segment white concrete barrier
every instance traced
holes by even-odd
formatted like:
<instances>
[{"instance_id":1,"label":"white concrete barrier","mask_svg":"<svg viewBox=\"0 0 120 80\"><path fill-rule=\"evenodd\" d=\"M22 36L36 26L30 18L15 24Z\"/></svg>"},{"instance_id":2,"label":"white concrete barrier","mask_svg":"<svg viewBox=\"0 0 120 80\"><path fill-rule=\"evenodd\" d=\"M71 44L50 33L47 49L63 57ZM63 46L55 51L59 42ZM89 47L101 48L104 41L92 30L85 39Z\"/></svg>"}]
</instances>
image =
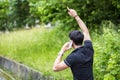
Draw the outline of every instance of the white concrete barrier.
<instances>
[{"instance_id":1,"label":"white concrete barrier","mask_svg":"<svg viewBox=\"0 0 120 80\"><path fill-rule=\"evenodd\" d=\"M24 65L10 59L0 56L0 67L1 67L6 70L10 71L10 72L21 80L55 80L55 79L49 76L50 77L46 76L45 76L41 73L35 70Z\"/></svg>"}]
</instances>

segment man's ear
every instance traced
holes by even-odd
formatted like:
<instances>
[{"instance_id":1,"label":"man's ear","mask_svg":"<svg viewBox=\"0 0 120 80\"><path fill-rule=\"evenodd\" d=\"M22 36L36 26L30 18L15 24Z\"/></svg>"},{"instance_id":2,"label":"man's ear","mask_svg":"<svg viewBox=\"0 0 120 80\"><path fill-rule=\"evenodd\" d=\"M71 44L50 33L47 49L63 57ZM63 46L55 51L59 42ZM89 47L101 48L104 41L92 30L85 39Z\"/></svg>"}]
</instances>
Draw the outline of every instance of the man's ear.
<instances>
[{"instance_id":1,"label":"man's ear","mask_svg":"<svg viewBox=\"0 0 120 80\"><path fill-rule=\"evenodd\" d=\"M75 42L74 44L73 40L71 40L72 42L72 47L75 48Z\"/></svg>"}]
</instances>

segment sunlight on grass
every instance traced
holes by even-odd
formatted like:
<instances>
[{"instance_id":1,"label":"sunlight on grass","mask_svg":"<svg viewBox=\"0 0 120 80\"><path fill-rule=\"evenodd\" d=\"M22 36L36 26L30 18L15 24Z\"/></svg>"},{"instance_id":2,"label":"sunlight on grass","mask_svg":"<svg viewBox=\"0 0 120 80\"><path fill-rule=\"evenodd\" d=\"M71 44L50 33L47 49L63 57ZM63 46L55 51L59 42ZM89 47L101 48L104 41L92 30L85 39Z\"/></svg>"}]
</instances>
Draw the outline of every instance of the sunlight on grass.
<instances>
[{"instance_id":1,"label":"sunlight on grass","mask_svg":"<svg viewBox=\"0 0 120 80\"><path fill-rule=\"evenodd\" d=\"M35 69L41 71L39 72L43 72L44 75L50 75L55 77L59 79L60 78L65 78L69 80L72 79L72 75L68 69L64 71L57 73L53 72L52 69L53 64L59 50L64 43L62 42L66 42L68 39L65 32L59 31L60 32L55 32L54 30L42 28L38 28L40 29L23 30L19 31L15 31L8 34L4 34L0 35L0 55L6 56L7 57L12 58L12 59L29 66Z\"/></svg>"}]
</instances>

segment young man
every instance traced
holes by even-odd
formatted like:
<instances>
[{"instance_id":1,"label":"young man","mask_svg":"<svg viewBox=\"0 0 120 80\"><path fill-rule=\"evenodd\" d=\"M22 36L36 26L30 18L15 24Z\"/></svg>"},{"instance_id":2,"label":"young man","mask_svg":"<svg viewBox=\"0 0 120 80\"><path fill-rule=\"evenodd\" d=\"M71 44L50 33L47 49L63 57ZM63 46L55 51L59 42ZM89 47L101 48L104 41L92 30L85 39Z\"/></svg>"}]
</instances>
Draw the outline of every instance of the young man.
<instances>
[{"instance_id":1,"label":"young man","mask_svg":"<svg viewBox=\"0 0 120 80\"><path fill-rule=\"evenodd\" d=\"M84 23L77 14L77 12L75 10L71 9L68 8L68 14L73 17L74 17L82 31L81 33L79 30L72 31L69 35L69 37L72 42L72 46L74 49L71 53L71 54L67 56L67 58L63 61L62 62L62 57L64 53L68 50L69 50L68 45L69 47L69 42L66 42L63 46L58 54L58 55L54 63L53 68L54 71L60 71L65 69L69 67L70 67L73 75L73 80L93 80L93 71L92 67L93 63L93 56L94 52L91 40L88 29L87 28L85 24ZM84 45L82 45L82 42L84 42Z\"/></svg>"}]
</instances>

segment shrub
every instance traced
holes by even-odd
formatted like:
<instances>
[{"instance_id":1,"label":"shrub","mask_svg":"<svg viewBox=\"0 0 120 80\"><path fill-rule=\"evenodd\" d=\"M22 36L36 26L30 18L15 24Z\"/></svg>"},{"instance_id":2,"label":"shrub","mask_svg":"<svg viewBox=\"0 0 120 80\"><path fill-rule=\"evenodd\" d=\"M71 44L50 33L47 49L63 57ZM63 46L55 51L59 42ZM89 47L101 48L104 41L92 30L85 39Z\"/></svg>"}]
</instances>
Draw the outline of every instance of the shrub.
<instances>
[{"instance_id":1,"label":"shrub","mask_svg":"<svg viewBox=\"0 0 120 80\"><path fill-rule=\"evenodd\" d=\"M120 60L119 61L120 55L120 45L119 47L120 42L119 37L120 37L119 32L117 32L110 28L113 28L114 26L110 21L108 25L108 22L105 23L101 26L105 26L109 28L103 28L103 34L100 35L96 34L95 35L93 38L94 47L95 51L94 66L95 80L119 80L120 78L120 74L119 76L120 72L119 72L120 70L120 64L119 66Z\"/></svg>"}]
</instances>

